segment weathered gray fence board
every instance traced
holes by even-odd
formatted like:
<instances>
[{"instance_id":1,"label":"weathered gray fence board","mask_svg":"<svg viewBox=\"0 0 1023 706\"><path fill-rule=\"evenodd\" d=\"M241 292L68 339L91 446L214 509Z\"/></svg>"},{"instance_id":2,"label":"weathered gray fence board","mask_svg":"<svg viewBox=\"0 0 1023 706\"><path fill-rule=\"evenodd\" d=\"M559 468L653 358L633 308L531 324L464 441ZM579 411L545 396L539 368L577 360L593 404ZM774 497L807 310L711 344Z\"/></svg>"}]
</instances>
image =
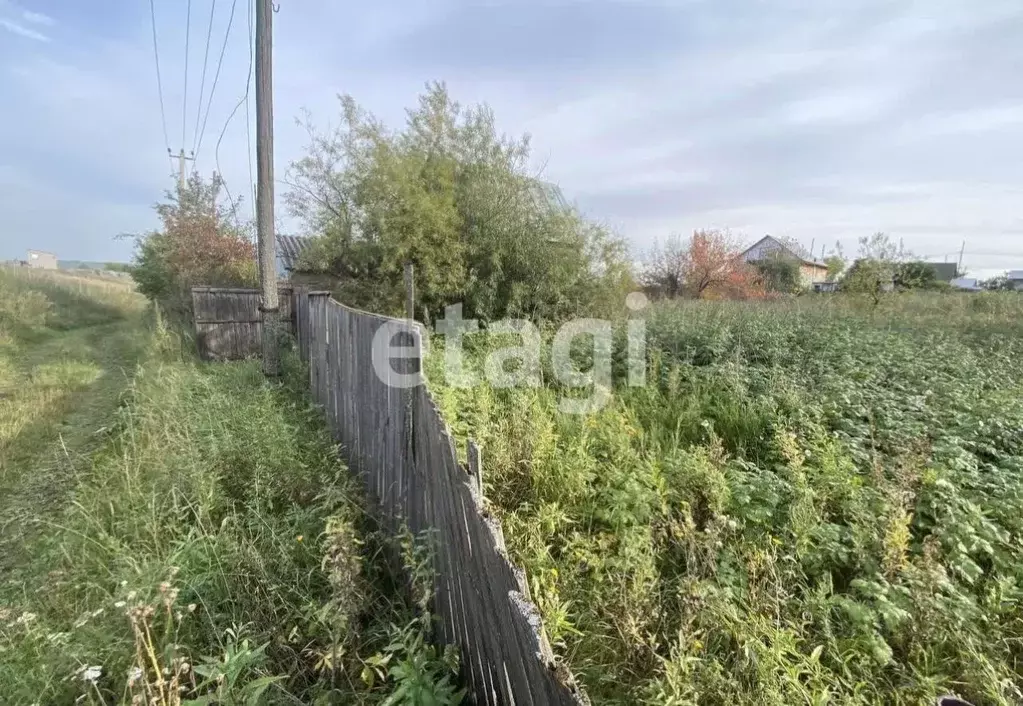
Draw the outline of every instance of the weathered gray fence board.
<instances>
[{"instance_id":1,"label":"weathered gray fence board","mask_svg":"<svg viewBox=\"0 0 1023 706\"><path fill-rule=\"evenodd\" d=\"M260 294L258 290L250 289L207 287L193 287L191 291L193 316L199 353L203 359L231 360L258 356L261 350ZM293 329L293 299L290 285L280 285L279 292L282 326Z\"/></svg>"},{"instance_id":2,"label":"weathered gray fence board","mask_svg":"<svg viewBox=\"0 0 1023 706\"><path fill-rule=\"evenodd\" d=\"M470 441L467 468L459 464L452 435L424 384L421 369L422 333L416 323L383 317L343 306L322 293L298 290L288 293L288 315L300 355L308 364L311 395L322 408L333 436L339 442L351 470L361 476L378 509L382 526L393 532L405 526L417 535L428 530L434 549L434 606L440 640L459 646L463 677L475 704L562 706L588 703L585 696L560 680L535 607L530 603L525 578L508 560L500 524L486 510L483 494L481 450ZM197 326L214 326L218 357L258 354L258 292L229 291L228 296L212 290L200 293L195 306ZM398 347L411 344L412 356L382 365L380 375L373 367L374 337ZM408 390L394 386L399 374L417 372L419 385Z\"/></svg>"}]
</instances>

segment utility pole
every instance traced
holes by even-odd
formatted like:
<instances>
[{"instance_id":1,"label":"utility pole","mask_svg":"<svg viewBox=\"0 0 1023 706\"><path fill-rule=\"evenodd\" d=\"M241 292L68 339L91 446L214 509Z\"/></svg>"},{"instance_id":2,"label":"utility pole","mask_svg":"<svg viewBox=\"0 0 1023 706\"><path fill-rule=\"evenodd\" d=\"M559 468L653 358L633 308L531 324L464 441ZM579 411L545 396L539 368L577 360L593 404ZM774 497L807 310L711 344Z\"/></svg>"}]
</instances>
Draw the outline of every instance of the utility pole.
<instances>
[{"instance_id":1,"label":"utility pole","mask_svg":"<svg viewBox=\"0 0 1023 706\"><path fill-rule=\"evenodd\" d=\"M275 261L273 141L272 46L272 0L256 0L256 24L255 57L257 147L257 209L258 258L261 287L262 353L264 375L277 377L279 365L278 337L279 321L279 310L276 267Z\"/></svg>"},{"instance_id":2,"label":"utility pole","mask_svg":"<svg viewBox=\"0 0 1023 706\"><path fill-rule=\"evenodd\" d=\"M956 275L957 277L961 276L963 259L964 257L966 241L965 243L965 239L962 244L958 262L957 266Z\"/></svg>"},{"instance_id":3,"label":"utility pole","mask_svg":"<svg viewBox=\"0 0 1023 706\"><path fill-rule=\"evenodd\" d=\"M186 156L183 147L176 156L179 162L179 189L184 190L186 186L186 173L185 162L189 160L194 161L195 159L193 152L190 156ZM173 159L174 155L171 152L168 146L168 153Z\"/></svg>"}]
</instances>

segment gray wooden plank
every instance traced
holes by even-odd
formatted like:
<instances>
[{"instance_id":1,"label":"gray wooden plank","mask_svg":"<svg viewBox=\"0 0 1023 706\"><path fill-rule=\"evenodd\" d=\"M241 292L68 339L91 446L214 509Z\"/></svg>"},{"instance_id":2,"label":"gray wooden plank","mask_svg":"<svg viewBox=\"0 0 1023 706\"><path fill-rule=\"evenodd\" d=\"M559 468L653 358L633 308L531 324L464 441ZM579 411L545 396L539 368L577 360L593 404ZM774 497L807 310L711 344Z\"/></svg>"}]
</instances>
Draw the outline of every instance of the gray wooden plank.
<instances>
[{"instance_id":1,"label":"gray wooden plank","mask_svg":"<svg viewBox=\"0 0 1023 706\"><path fill-rule=\"evenodd\" d=\"M468 475L458 462L451 435L425 386L403 391L392 385L396 374L408 371L415 361L397 360L379 377L373 368L373 338L382 326L394 326L403 339L415 324L349 308L320 293L314 294L301 287L281 288L281 312L296 338L299 355L309 363L309 382L312 398L322 405L334 438L338 440L353 472L360 474L381 515L382 525L392 533L404 525L415 534L431 528L435 539L435 610L438 620L438 637L461 648L464 677L478 704L581 704L586 700L555 673L553 660L523 575L508 560L500 524L486 511L483 499L483 466L481 448L471 440L468 447ZM200 355L217 358L258 355L260 324L258 313L259 295L255 290L196 287L191 291ZM421 357L421 340L415 339Z\"/></svg>"}]
</instances>

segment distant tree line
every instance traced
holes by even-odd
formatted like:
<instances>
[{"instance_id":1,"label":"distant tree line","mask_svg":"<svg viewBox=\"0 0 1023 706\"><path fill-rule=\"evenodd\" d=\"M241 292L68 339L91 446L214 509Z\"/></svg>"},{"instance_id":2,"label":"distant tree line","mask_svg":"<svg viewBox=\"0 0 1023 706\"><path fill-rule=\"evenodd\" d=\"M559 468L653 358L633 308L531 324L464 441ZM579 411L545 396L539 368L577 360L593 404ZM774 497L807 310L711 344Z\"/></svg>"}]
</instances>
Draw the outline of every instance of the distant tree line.
<instances>
[{"instance_id":1,"label":"distant tree line","mask_svg":"<svg viewBox=\"0 0 1023 706\"><path fill-rule=\"evenodd\" d=\"M639 283L653 296L748 299L802 292L804 285L796 242L754 262L745 261L741 241L725 230L698 230L687 238L675 235L654 248L641 272L635 274L624 242L606 228L587 219L563 199L559 190L529 171L529 137L512 138L497 131L493 113L486 105L463 107L453 100L443 84L430 84L399 129L390 129L347 96L341 98L337 126L323 133L305 119L309 137L306 153L287 170L285 203L311 240L300 256L300 269L329 277L338 298L357 307L395 315L403 312L403 270L406 263L415 264L419 319L430 319L449 304L462 303L464 315L486 321L509 317L555 320L584 315L606 316L621 310L625 295ZM172 309L187 310L189 288L197 284L250 286L257 282L252 228L236 219L238 201L222 195L224 183L216 174L208 181L193 173L185 185L172 191L155 207L163 227L136 236L131 273L142 293ZM870 296L876 302L888 291L949 288L932 266L917 261L883 232L860 239L858 257L849 265L839 243L824 257L828 279L842 291Z\"/></svg>"},{"instance_id":2,"label":"distant tree line","mask_svg":"<svg viewBox=\"0 0 1023 706\"><path fill-rule=\"evenodd\" d=\"M806 288L801 276L801 250L798 243L779 237L785 248L774 251L752 262L745 261L742 244L727 232L702 230L685 240L677 235L654 247L640 277L648 292L661 297L726 298L754 298L771 295L798 293ZM827 269L826 281L835 283L840 292L870 296L876 304L885 293L912 290L951 291L951 284L941 278L934 264L920 261L883 231L860 239L857 257L849 264L838 242L822 260ZM985 284L990 289L1013 288L1006 278L997 278Z\"/></svg>"}]
</instances>

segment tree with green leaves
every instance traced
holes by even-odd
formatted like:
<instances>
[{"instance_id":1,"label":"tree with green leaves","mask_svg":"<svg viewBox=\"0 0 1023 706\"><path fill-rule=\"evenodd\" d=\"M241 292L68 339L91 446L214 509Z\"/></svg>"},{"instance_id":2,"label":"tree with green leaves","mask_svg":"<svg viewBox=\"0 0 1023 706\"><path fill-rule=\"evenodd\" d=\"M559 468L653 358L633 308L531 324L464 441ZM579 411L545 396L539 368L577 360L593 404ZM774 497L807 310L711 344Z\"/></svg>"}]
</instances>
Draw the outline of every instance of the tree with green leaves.
<instances>
[{"instance_id":1,"label":"tree with green leaves","mask_svg":"<svg viewBox=\"0 0 1023 706\"><path fill-rule=\"evenodd\" d=\"M768 291L786 294L796 293L801 288L801 279L800 262L785 251L777 250L769 254L756 262L755 266L760 275L760 279Z\"/></svg>"},{"instance_id":2,"label":"tree with green leaves","mask_svg":"<svg viewBox=\"0 0 1023 706\"><path fill-rule=\"evenodd\" d=\"M938 280L937 271L933 266L927 263L918 261L901 262L896 266L894 276L894 285L898 290L919 289L938 289L940 285L948 285Z\"/></svg>"},{"instance_id":3,"label":"tree with green leaves","mask_svg":"<svg viewBox=\"0 0 1023 706\"><path fill-rule=\"evenodd\" d=\"M427 311L436 312L449 303L463 302L466 314L485 320L507 317L558 318L620 306L632 282L623 243L599 225L587 221L561 198L560 192L528 171L529 139L512 139L497 132L493 112L486 106L463 107L452 99L443 84L430 84L400 130L389 129L346 96L342 98L339 126L327 133L319 132L306 117L310 140L305 157L292 164L287 179L292 189L286 198L292 214L301 220L314 242L302 255L305 268L335 276L339 298L355 305L389 313L401 312L403 267L406 261L416 266L417 299Z\"/></svg>"},{"instance_id":4,"label":"tree with green leaves","mask_svg":"<svg viewBox=\"0 0 1023 706\"><path fill-rule=\"evenodd\" d=\"M827 273L826 278L828 282L836 282L845 270L848 264L840 241L836 241L835 246L830 251L824 259L827 269Z\"/></svg>"},{"instance_id":5,"label":"tree with green leaves","mask_svg":"<svg viewBox=\"0 0 1023 706\"><path fill-rule=\"evenodd\" d=\"M1017 291L1015 283L1008 278L1008 274L1007 273L984 280L980 284L983 288L990 291Z\"/></svg>"},{"instance_id":6,"label":"tree with green leaves","mask_svg":"<svg viewBox=\"0 0 1023 706\"><path fill-rule=\"evenodd\" d=\"M850 293L869 295L875 306L880 303L882 295L894 290L896 273L900 264L909 258L909 254L900 243L895 243L886 233L877 232L872 235L861 237L859 241L859 256L843 277L841 284L842 291Z\"/></svg>"}]
</instances>

